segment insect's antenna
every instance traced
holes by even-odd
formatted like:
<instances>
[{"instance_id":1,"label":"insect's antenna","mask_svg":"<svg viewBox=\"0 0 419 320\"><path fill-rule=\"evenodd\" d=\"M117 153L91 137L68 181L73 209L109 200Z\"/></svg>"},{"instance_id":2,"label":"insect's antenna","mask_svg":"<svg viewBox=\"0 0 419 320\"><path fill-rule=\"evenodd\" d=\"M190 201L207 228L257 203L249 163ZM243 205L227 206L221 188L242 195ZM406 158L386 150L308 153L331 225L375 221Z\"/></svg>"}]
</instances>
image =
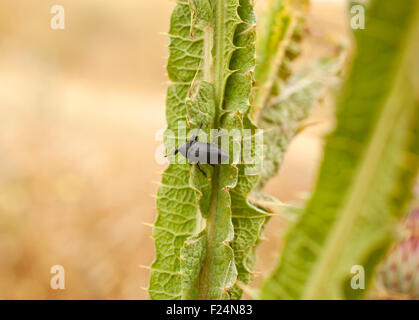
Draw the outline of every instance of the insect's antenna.
<instances>
[{"instance_id":1,"label":"insect's antenna","mask_svg":"<svg viewBox=\"0 0 419 320\"><path fill-rule=\"evenodd\" d=\"M199 134L203 126L203 122L201 120L200 126L198 130L197 136L199 136Z\"/></svg>"},{"instance_id":2,"label":"insect's antenna","mask_svg":"<svg viewBox=\"0 0 419 320\"><path fill-rule=\"evenodd\" d=\"M192 137L193 142L194 141L198 141L197 140L199 136L199 133L202 128L203 124L202 120L199 128L197 134Z\"/></svg>"}]
</instances>

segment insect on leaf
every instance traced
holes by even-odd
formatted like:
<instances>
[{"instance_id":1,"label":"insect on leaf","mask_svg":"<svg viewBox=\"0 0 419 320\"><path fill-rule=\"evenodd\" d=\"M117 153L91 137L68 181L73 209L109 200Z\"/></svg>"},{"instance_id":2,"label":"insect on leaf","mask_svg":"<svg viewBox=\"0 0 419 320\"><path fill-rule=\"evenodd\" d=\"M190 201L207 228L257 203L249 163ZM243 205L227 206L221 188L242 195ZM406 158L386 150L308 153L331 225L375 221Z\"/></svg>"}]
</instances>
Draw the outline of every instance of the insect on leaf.
<instances>
[{"instance_id":1,"label":"insect on leaf","mask_svg":"<svg viewBox=\"0 0 419 320\"><path fill-rule=\"evenodd\" d=\"M242 203L248 206L246 198L257 179L257 172L246 177L241 164L202 165L207 177L186 161L180 164L181 154L174 156L173 151L183 142L187 141L192 129L204 124L203 130L216 129L241 131L246 128L255 129L254 125L248 120L253 69L255 64L253 4L251 0L179 0L171 17L168 72L171 81L167 94L167 116L168 130L164 141L171 163L163 175L157 198L157 209L158 213L153 232L156 250L156 258L152 265L149 292L152 299L224 299L237 298L242 294L235 285L237 280L247 278L242 276L250 270L241 268L258 236L258 229L254 228L251 241L236 241L235 235L241 240L244 230L236 230L237 222L231 218ZM230 138L229 159L233 159L233 146L240 147L243 142ZM259 209L259 215L264 213Z\"/></svg>"}]
</instances>

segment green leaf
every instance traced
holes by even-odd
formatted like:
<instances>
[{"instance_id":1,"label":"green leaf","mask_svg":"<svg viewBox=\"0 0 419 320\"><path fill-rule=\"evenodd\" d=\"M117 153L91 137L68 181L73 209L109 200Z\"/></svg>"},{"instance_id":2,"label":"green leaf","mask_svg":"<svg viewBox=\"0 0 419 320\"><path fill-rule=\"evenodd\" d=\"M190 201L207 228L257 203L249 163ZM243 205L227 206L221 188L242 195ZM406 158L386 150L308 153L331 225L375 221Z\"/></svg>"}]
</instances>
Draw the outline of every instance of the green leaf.
<instances>
[{"instance_id":1,"label":"green leaf","mask_svg":"<svg viewBox=\"0 0 419 320\"><path fill-rule=\"evenodd\" d=\"M271 98L269 103L260 113L258 123L259 127L265 129L264 138L264 158L263 167L258 184L258 189L262 189L268 180L277 173L283 161L284 156L289 144L302 127L303 121L307 119L312 109L315 105L323 96L325 89L333 85L337 82L337 75L341 68L345 56L345 52L343 49L337 57L322 58L311 66L304 69L289 79L284 86L280 95Z\"/></svg>"},{"instance_id":2,"label":"green leaf","mask_svg":"<svg viewBox=\"0 0 419 320\"><path fill-rule=\"evenodd\" d=\"M289 73L289 64L299 53L299 42L301 37L304 20L301 13L305 11L303 7L308 3L304 0L294 1L273 1L265 17L266 22L259 37L258 46L258 63L256 63L256 83L257 89L254 94L254 98L256 107L265 103L260 101L266 93L268 98L274 93L279 81L285 80ZM235 236L231 243L238 272L237 281L247 285L252 280L256 258L256 248L259 243L264 227L271 216L263 209L252 204L248 198L251 192L257 184L261 168L257 166L247 165L238 165L239 175L237 186L231 192L232 206L231 204ZM257 157L256 163L262 163L263 150L257 150L256 143L258 135L255 131L257 128L250 119L257 110L248 108L248 97L251 91L251 74L254 64L254 57L255 17L250 7L251 2L242 1L239 12L241 19L247 23L241 24L236 32L235 43L243 49L236 51L237 60L232 59L231 69L241 71L232 75L231 79L235 79L237 83L236 87L242 90L235 90L236 96L225 95L232 98L230 105L239 102L247 108L242 111L245 115L244 120L244 127L253 129L252 140L247 142L252 144L252 157ZM241 286L238 282L231 290L231 299L239 299L242 294Z\"/></svg>"},{"instance_id":3,"label":"green leaf","mask_svg":"<svg viewBox=\"0 0 419 320\"><path fill-rule=\"evenodd\" d=\"M201 232L203 221L198 207L204 208L209 206L209 199L202 196L208 194L211 185L202 178L196 170L192 170L190 165L178 155L176 163L170 164L163 174L161 185L158 190L156 203L158 215L154 225L153 234L156 251L156 256L151 268L149 294L152 299L179 299L183 296L189 296L189 292L182 292L182 288L190 289L186 283L195 277L190 271L196 266L188 267L180 257L182 249L187 239L191 238L182 253L185 257L191 254L186 249L198 247L190 244L193 237ZM170 132L165 135L165 143L169 156L182 139L186 139L186 127L183 134L179 134L180 124L187 122L195 124L204 121L213 122L215 115L215 100L210 96L214 94L213 85L205 81L211 77L207 60L211 53L212 46L208 43L212 37L212 32L207 20L213 13L205 10L206 6L202 1L195 8L195 13L191 11L190 3L186 1L179 1L172 14L169 35L169 59L167 67L168 73L171 83L168 87L166 117ZM193 22L193 13L199 15L197 20ZM196 252L195 257L204 256ZM182 274L186 275L182 283ZM204 20L198 19L203 16Z\"/></svg>"},{"instance_id":4,"label":"green leaf","mask_svg":"<svg viewBox=\"0 0 419 320\"><path fill-rule=\"evenodd\" d=\"M204 261L206 253L205 249L207 245L206 240L206 234L202 232L199 235L191 237L185 241L181 250L181 254L182 268L181 272L182 278L182 289L181 287L182 297L181 295L182 300L190 300L195 299L199 295L200 283L200 270L201 266Z\"/></svg>"},{"instance_id":5,"label":"green leaf","mask_svg":"<svg viewBox=\"0 0 419 320\"><path fill-rule=\"evenodd\" d=\"M171 163L164 173L157 197L157 207L158 215L153 232L156 250L156 258L152 265L149 292L152 299L227 299L240 297L235 284L247 270L242 270L242 259L246 259L255 240L240 243L240 253L232 241L244 230L235 231L231 215L238 203L246 203L246 198L257 179L257 173L253 170L249 178L241 165L236 164L202 165L207 174L208 179L183 159L181 155L173 156L173 151L191 135L191 129L204 122L204 131L210 128L241 131L247 128L256 128L248 119L250 93L253 79L252 75L255 64L254 31L254 14L251 0L187 0L178 2L171 17L168 72L171 81L167 95L167 116L168 128L164 141ZM230 138L230 154L232 159L233 146L242 144ZM254 238L258 238L258 231L256 227ZM252 212L250 204L246 215ZM186 128L182 121L187 123Z\"/></svg>"},{"instance_id":6,"label":"green leaf","mask_svg":"<svg viewBox=\"0 0 419 320\"><path fill-rule=\"evenodd\" d=\"M305 24L305 15L307 11L309 2L308 0L272 0L266 10L258 33L257 50L257 56L258 58L255 71L256 87L254 94L254 103L255 109L252 113L256 114L268 104L271 97L277 95L283 81L287 80L291 73L290 68L290 64L299 54L301 50L300 45Z\"/></svg>"},{"instance_id":7,"label":"green leaf","mask_svg":"<svg viewBox=\"0 0 419 320\"><path fill-rule=\"evenodd\" d=\"M315 191L299 221L289 232L279 263L270 277L265 281L261 294L263 299L336 299L363 295L361 290L348 294L348 282L352 265L362 265L365 269L367 285L379 258L387 249L392 239L396 222L404 213L418 169L419 145L419 118L417 42L419 34L419 3L414 0L398 1L400 2L371 0L366 8L366 29L355 31L357 50L347 82L336 111L337 127L327 138L324 157Z\"/></svg>"},{"instance_id":8,"label":"green leaf","mask_svg":"<svg viewBox=\"0 0 419 320\"><path fill-rule=\"evenodd\" d=\"M255 250L264 225L268 217L265 211L253 206L248 199L249 194L256 184L259 177L262 151L257 148L263 144L257 144L257 140L262 138L255 125L250 119L250 103L249 99L251 92L253 80L253 72L255 65L255 40L256 32L255 28L256 20L253 10L253 2L248 0L241 0L238 13L242 22L235 31L234 42L235 46L239 48L234 52L230 64L230 69L236 71L228 80L225 97L225 110L235 117L239 116L241 123L237 129L249 129L253 132L250 136L241 135L246 138L242 143L242 158L248 157L254 159L254 163L237 164L238 173L237 182L234 188L230 190L231 204L231 215L234 228L234 239L230 242L234 253L234 259L237 270L237 281L248 284L253 276L255 256ZM240 299L242 291L237 283L229 292L232 299ZM233 122L227 118L224 123ZM250 150L249 155L244 152Z\"/></svg>"},{"instance_id":9,"label":"green leaf","mask_svg":"<svg viewBox=\"0 0 419 320\"><path fill-rule=\"evenodd\" d=\"M218 261L220 255L229 258L224 260L224 268L219 268L208 261L203 268L203 276L213 274L212 279L222 279L221 294L204 288L204 295L200 298L231 298L236 299L240 298L242 292L235 284L237 280L248 283L252 269L244 265L251 254L251 249L255 244L259 235L259 226L260 222L255 219L251 222L252 227L250 239L247 235L249 231L241 227L242 221L241 217L257 214L262 222L266 219L262 211L252 207L247 201L247 197L257 180L257 173L254 169L250 174L246 169L247 165L240 164L229 168L221 166L219 174L223 182L217 184L222 187L218 199L222 198L228 195L228 212L211 214L208 221L207 231L214 230L215 236L227 226L234 226L234 239L232 235L227 238L231 245L226 248L224 243L217 244L211 249L207 250L207 253L212 251L213 261ZM253 79L252 75L255 63L255 19L252 1L246 0L241 0L237 11L240 21L235 30L233 39L234 51L229 62L228 80L225 86L221 122L221 128L241 130L246 128L255 130L255 126L248 120L250 105L249 98ZM225 262L234 257L234 273ZM226 285L225 275L229 276L233 275L232 280ZM211 216L219 222L218 226L211 220ZM221 217L228 215L229 221L225 220ZM212 281L211 276L205 279L209 279L208 284ZM217 176L213 176L215 185ZM230 192L225 193L226 186ZM231 40L224 45L228 46ZM227 234L221 238L226 239ZM233 224L230 223L233 216ZM218 59L214 58L215 64ZM246 210L241 209L244 205ZM212 270L208 270L210 266Z\"/></svg>"},{"instance_id":10,"label":"green leaf","mask_svg":"<svg viewBox=\"0 0 419 320\"><path fill-rule=\"evenodd\" d=\"M205 231L207 237L206 256L201 268L199 299L229 299L228 291L233 286L237 276L237 271L234 261L233 252L229 244L234 235L233 226L231 220L231 202L229 188L234 187L237 182L237 169L232 165L223 164L215 166L212 176L212 187L207 221ZM229 67L231 58L236 48L233 42L235 30L240 23L240 19L237 12L240 1L228 1L212 0L214 35L212 57L212 79L215 90L216 116L214 127L230 129L233 124L225 125L221 119L225 112L223 108L226 102L224 97L228 80L233 72ZM229 112L226 116L230 116Z\"/></svg>"},{"instance_id":11,"label":"green leaf","mask_svg":"<svg viewBox=\"0 0 419 320\"><path fill-rule=\"evenodd\" d=\"M251 164L247 165L242 164L238 166L239 170L238 181L237 186L231 190L231 206L234 229L234 238L231 244L234 251L234 256L238 272L237 280L247 285L253 278L254 266L256 258L256 249L264 227L270 216L266 211L252 204L248 199L250 193L257 183L259 176L259 170L254 170ZM242 290L238 284L232 290L231 295L233 299L239 299L242 294ZM256 154L263 155L253 143L253 156ZM244 120L250 123L246 127L252 127L250 120L246 119ZM262 159L257 157L256 163L261 163ZM253 175L248 173L254 171ZM257 128L253 124L253 129Z\"/></svg>"}]
</instances>

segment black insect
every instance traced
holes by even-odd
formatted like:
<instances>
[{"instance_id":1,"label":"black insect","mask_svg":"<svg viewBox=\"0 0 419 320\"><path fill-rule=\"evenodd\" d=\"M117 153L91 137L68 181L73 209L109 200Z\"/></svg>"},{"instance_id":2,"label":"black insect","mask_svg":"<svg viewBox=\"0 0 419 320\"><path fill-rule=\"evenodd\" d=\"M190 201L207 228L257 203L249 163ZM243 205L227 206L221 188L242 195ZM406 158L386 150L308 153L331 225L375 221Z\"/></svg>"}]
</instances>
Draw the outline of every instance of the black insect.
<instances>
[{"instance_id":1,"label":"black insect","mask_svg":"<svg viewBox=\"0 0 419 320\"><path fill-rule=\"evenodd\" d=\"M212 143L206 143L198 141L198 133L192 137L192 139L181 146L174 151L174 156L179 152L192 164L196 164L199 170L206 176L206 173L201 169L200 164L209 164L213 166L217 164L226 163L229 158L229 154L218 146L218 144ZM202 122L199 129L199 131L202 127Z\"/></svg>"}]
</instances>

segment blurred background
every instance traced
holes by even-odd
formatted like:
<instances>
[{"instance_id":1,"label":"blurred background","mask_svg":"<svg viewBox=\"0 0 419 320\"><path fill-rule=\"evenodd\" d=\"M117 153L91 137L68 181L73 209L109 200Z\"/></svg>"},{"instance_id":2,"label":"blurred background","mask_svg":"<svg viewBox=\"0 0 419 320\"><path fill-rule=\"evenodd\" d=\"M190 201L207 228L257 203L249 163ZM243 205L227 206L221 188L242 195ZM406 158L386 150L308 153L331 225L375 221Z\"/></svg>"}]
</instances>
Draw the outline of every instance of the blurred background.
<instances>
[{"instance_id":1,"label":"blurred background","mask_svg":"<svg viewBox=\"0 0 419 320\"><path fill-rule=\"evenodd\" d=\"M159 130L165 129L165 91L168 84L164 67L167 57L167 33L170 14L176 2L167 0L38 0L1 0L0 5L0 299L148 299L147 291L149 272L144 266L150 266L154 256L151 228L143 223L153 223L156 214L154 197L163 166L154 157L161 143L157 138ZM279 175L268 184L267 191L284 201L301 202L313 184L321 155L322 137L332 126L332 101L330 94L314 111L310 121L317 123L300 134L291 145ZM303 54L295 66L328 53L334 41L341 41L347 38L346 6L340 1L313 1L307 27L308 36L303 45ZM258 273L253 285L257 287L274 264L280 245L283 222L275 216L269 224L259 251ZM50 267L61 264L65 270L65 290L51 290L50 285ZM65 30L53 30L50 26L52 5L63 5L65 12ZM258 14L263 10L266 0L255 0Z\"/></svg>"}]
</instances>

